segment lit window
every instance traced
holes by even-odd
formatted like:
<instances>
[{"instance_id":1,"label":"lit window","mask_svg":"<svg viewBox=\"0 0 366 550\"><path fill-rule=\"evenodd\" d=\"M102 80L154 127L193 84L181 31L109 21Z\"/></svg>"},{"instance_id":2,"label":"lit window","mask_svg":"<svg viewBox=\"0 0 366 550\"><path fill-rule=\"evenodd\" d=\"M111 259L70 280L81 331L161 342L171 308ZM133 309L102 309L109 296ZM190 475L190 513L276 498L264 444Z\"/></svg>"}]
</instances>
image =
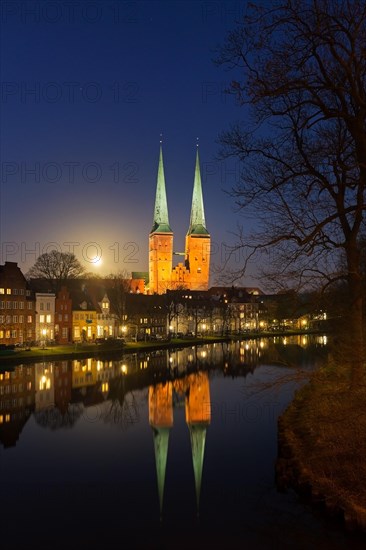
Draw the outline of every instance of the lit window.
<instances>
[{"instance_id":1,"label":"lit window","mask_svg":"<svg viewBox=\"0 0 366 550\"><path fill-rule=\"evenodd\" d=\"M7 288L6 290L6 294L10 295L11 293L11 289Z\"/></svg>"},{"instance_id":2,"label":"lit window","mask_svg":"<svg viewBox=\"0 0 366 550\"><path fill-rule=\"evenodd\" d=\"M5 289L4 288L0 288L0 294L5 294Z\"/></svg>"}]
</instances>

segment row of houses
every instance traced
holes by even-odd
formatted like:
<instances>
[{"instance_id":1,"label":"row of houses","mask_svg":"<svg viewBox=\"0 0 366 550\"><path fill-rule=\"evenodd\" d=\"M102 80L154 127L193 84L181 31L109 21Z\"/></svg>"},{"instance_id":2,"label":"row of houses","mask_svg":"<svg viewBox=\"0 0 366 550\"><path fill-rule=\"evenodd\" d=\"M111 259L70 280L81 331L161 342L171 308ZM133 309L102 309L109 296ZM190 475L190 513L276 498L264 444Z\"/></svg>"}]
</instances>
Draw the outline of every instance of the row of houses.
<instances>
[{"instance_id":1,"label":"row of houses","mask_svg":"<svg viewBox=\"0 0 366 550\"><path fill-rule=\"evenodd\" d=\"M66 344L73 342L92 342L99 338L120 337L137 340L163 338L173 334L186 334L205 335L258 330L267 330L271 327L276 328L278 323L271 301L257 288L211 287L208 291L169 290L163 295L143 295L137 286L128 281L116 278L100 279L71 279L57 291L52 288L52 282L42 279L27 280L15 262L6 262L0 268L0 344L50 343ZM303 326L308 322L309 315L285 320L288 327Z\"/></svg>"}]
</instances>

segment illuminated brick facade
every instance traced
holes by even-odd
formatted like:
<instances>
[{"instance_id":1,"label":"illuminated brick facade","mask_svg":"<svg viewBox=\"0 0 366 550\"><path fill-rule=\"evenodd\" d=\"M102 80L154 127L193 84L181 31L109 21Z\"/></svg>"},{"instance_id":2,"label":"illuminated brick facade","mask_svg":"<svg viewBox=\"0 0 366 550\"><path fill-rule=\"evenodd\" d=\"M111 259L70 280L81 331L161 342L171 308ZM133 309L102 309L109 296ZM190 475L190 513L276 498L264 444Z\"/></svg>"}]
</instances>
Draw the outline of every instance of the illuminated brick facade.
<instances>
[{"instance_id":1,"label":"illuminated brick facade","mask_svg":"<svg viewBox=\"0 0 366 550\"><path fill-rule=\"evenodd\" d=\"M185 242L184 262L179 263L173 268L173 233L170 227L168 213L162 152L160 147L160 152L153 225L149 238L149 294L164 294L167 290L183 288L194 290L208 290L210 271L210 236L206 228L204 210L198 151L197 149L195 173L191 211L190 223Z\"/></svg>"}]
</instances>

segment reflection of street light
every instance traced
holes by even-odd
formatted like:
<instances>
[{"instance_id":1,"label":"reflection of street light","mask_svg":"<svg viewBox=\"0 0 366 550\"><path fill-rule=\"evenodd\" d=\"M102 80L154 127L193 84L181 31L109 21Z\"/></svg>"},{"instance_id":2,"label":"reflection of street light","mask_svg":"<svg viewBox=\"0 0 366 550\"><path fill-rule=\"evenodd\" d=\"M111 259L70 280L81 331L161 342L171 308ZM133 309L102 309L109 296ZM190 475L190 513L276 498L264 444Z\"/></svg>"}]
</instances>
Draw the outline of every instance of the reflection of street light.
<instances>
[{"instance_id":1,"label":"reflection of street light","mask_svg":"<svg viewBox=\"0 0 366 550\"><path fill-rule=\"evenodd\" d=\"M47 329L45 328L43 328L42 331L43 338L43 342L42 347L45 348L46 338L47 333Z\"/></svg>"}]
</instances>

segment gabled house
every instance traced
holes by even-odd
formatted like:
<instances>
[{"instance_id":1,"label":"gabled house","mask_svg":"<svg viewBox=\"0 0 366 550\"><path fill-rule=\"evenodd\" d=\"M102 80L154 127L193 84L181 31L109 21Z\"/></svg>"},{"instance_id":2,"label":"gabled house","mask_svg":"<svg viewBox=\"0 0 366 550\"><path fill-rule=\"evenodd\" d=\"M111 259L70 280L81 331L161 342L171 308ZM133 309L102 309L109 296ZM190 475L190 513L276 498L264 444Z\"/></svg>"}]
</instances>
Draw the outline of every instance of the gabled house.
<instances>
[{"instance_id":1,"label":"gabled house","mask_svg":"<svg viewBox=\"0 0 366 550\"><path fill-rule=\"evenodd\" d=\"M72 332L72 301L68 289L64 285L57 294L55 302L55 340L57 344L66 344L72 341L73 337Z\"/></svg>"},{"instance_id":2,"label":"gabled house","mask_svg":"<svg viewBox=\"0 0 366 550\"><path fill-rule=\"evenodd\" d=\"M32 342L36 339L35 330L35 302L34 293L28 283L16 262L5 262L5 264L0 266L0 345L8 345L23 344Z\"/></svg>"}]
</instances>

